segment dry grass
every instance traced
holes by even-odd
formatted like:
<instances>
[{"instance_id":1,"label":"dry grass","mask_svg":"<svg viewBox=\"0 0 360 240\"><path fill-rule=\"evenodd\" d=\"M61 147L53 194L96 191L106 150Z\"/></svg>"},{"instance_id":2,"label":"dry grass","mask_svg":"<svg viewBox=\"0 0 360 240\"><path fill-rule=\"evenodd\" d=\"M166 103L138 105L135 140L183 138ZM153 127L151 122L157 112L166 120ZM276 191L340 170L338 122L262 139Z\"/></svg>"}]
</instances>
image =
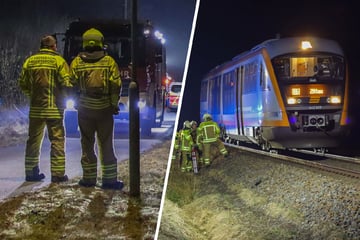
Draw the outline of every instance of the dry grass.
<instances>
[{"instance_id":1,"label":"dry grass","mask_svg":"<svg viewBox=\"0 0 360 240\"><path fill-rule=\"evenodd\" d=\"M256 190L254 185L258 180L259 176L265 177L270 176L263 164L255 164L241 155L233 156L229 159L217 157L211 167L206 169L201 169L198 175L190 173L181 173L174 163L170 174L159 235L159 240L172 239L180 239L184 240L201 239L215 240L220 239L239 239L243 240L266 239L309 239L313 236L323 237L327 236L337 240L341 233L334 235L332 230L322 228L316 234L304 225L305 219L301 212L293 206L285 205L280 202L271 202L267 196Z\"/></svg>"}]
</instances>

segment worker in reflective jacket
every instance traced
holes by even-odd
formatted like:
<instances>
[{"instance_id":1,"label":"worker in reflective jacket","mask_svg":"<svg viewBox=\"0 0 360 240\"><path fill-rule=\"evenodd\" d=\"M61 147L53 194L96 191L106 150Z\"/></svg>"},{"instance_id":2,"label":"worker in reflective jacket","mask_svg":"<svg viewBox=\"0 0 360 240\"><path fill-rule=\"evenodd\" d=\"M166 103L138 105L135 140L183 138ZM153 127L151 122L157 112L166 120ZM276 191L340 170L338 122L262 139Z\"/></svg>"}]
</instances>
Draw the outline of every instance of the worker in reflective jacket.
<instances>
[{"instance_id":1,"label":"worker in reflective jacket","mask_svg":"<svg viewBox=\"0 0 360 240\"><path fill-rule=\"evenodd\" d=\"M224 157L228 157L228 153L224 145L219 138L220 130L220 129L217 123L212 120L212 116L211 115L207 113L203 115L203 122L201 122L198 128L198 145L202 145L201 150L202 148L202 159L206 167L210 165L212 161L211 156L211 148L216 147Z\"/></svg>"},{"instance_id":2,"label":"worker in reflective jacket","mask_svg":"<svg viewBox=\"0 0 360 240\"><path fill-rule=\"evenodd\" d=\"M118 104L121 88L121 81L118 66L114 59L105 52L103 48L104 35L98 30L92 27L83 34L83 52L80 52L70 65L72 79L79 95L78 98L78 120L81 136L81 141L82 151L81 162L83 170L83 176L78 185L88 187L92 187L96 185L97 181L97 157L99 157L102 169L102 188L107 189L114 189L121 190L123 187L123 182L117 180L117 159L114 153L113 144L113 133L114 123L113 114L119 114L119 108ZM96 155L94 150L95 138L97 136L98 154Z\"/></svg>"},{"instance_id":3,"label":"worker in reflective jacket","mask_svg":"<svg viewBox=\"0 0 360 240\"><path fill-rule=\"evenodd\" d=\"M65 60L57 52L57 43L55 38L51 35L45 35L40 42L40 50L35 54L25 60L19 79L19 85L24 93L29 99L30 107L29 116L28 139L26 144L25 157L25 169L26 181L40 181L45 178L44 174L40 173L39 164L39 158L41 145L43 140L45 126L47 129L49 139L51 143L51 150L50 154L51 166L51 182L63 182L69 180L65 173L65 153L64 149L65 143L65 136L63 122L63 116L65 101L65 94L71 86L69 74L69 67Z\"/></svg>"},{"instance_id":4,"label":"worker in reflective jacket","mask_svg":"<svg viewBox=\"0 0 360 240\"><path fill-rule=\"evenodd\" d=\"M192 172L192 165L191 154L192 146L194 143L192 139L191 132L191 126L189 121L185 121L183 125L183 129L181 131L180 136L180 140L181 160L181 171L184 172Z\"/></svg>"}]
</instances>

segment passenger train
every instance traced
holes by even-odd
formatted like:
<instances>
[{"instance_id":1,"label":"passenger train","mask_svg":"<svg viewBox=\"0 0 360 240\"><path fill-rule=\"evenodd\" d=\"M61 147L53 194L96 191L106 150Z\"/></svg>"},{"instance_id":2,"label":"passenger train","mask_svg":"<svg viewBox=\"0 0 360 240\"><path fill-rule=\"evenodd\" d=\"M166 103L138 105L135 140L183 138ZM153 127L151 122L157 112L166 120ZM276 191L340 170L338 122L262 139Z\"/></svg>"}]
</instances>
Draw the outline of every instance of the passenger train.
<instances>
[{"instance_id":1,"label":"passenger train","mask_svg":"<svg viewBox=\"0 0 360 240\"><path fill-rule=\"evenodd\" d=\"M294 37L292 38L280 38L268 40L256 46L249 51L241 54L213 69L202 79L200 97L200 114L210 113L214 119L223 129L222 136L225 140L238 143L242 141L251 142L259 145L262 149L267 151L279 149L309 149L317 151L322 151L339 146L342 137L348 136L350 123L348 114L349 82L347 63L343 51L336 41L314 37Z\"/></svg>"}]
</instances>

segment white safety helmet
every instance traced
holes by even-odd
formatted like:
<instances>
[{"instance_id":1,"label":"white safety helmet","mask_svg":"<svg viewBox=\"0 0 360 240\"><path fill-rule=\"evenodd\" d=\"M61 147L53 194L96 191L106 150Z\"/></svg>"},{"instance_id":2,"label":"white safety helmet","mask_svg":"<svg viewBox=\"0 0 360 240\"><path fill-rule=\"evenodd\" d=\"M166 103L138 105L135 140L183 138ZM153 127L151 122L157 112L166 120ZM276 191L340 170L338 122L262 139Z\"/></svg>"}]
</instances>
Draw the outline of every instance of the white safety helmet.
<instances>
[{"instance_id":1,"label":"white safety helmet","mask_svg":"<svg viewBox=\"0 0 360 240\"><path fill-rule=\"evenodd\" d=\"M184 121L183 125L183 129L190 129L191 127L190 121L186 120L187 121Z\"/></svg>"},{"instance_id":2,"label":"white safety helmet","mask_svg":"<svg viewBox=\"0 0 360 240\"><path fill-rule=\"evenodd\" d=\"M212 120L212 116L210 114L206 113L203 115L203 121L208 121Z\"/></svg>"}]
</instances>

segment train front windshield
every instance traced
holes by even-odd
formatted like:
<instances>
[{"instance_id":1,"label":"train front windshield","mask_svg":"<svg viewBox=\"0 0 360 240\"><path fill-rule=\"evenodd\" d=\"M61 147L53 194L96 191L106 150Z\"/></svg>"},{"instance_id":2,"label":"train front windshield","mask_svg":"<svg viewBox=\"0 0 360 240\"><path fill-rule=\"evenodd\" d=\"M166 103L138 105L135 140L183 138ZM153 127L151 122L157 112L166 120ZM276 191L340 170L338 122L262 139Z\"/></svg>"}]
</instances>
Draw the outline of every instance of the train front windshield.
<instances>
[{"instance_id":1,"label":"train front windshield","mask_svg":"<svg viewBox=\"0 0 360 240\"><path fill-rule=\"evenodd\" d=\"M334 55L326 55L318 54L320 55L304 56L283 56L277 57L272 60L276 76L279 81L305 81L309 82L314 81L340 81L344 80L344 58Z\"/></svg>"},{"instance_id":2,"label":"train front windshield","mask_svg":"<svg viewBox=\"0 0 360 240\"><path fill-rule=\"evenodd\" d=\"M314 105L338 105L343 102L345 83L345 62L344 58L337 55L325 54L319 54L317 55L291 55L276 57L272 61L277 79L285 102L289 106Z\"/></svg>"}]
</instances>

